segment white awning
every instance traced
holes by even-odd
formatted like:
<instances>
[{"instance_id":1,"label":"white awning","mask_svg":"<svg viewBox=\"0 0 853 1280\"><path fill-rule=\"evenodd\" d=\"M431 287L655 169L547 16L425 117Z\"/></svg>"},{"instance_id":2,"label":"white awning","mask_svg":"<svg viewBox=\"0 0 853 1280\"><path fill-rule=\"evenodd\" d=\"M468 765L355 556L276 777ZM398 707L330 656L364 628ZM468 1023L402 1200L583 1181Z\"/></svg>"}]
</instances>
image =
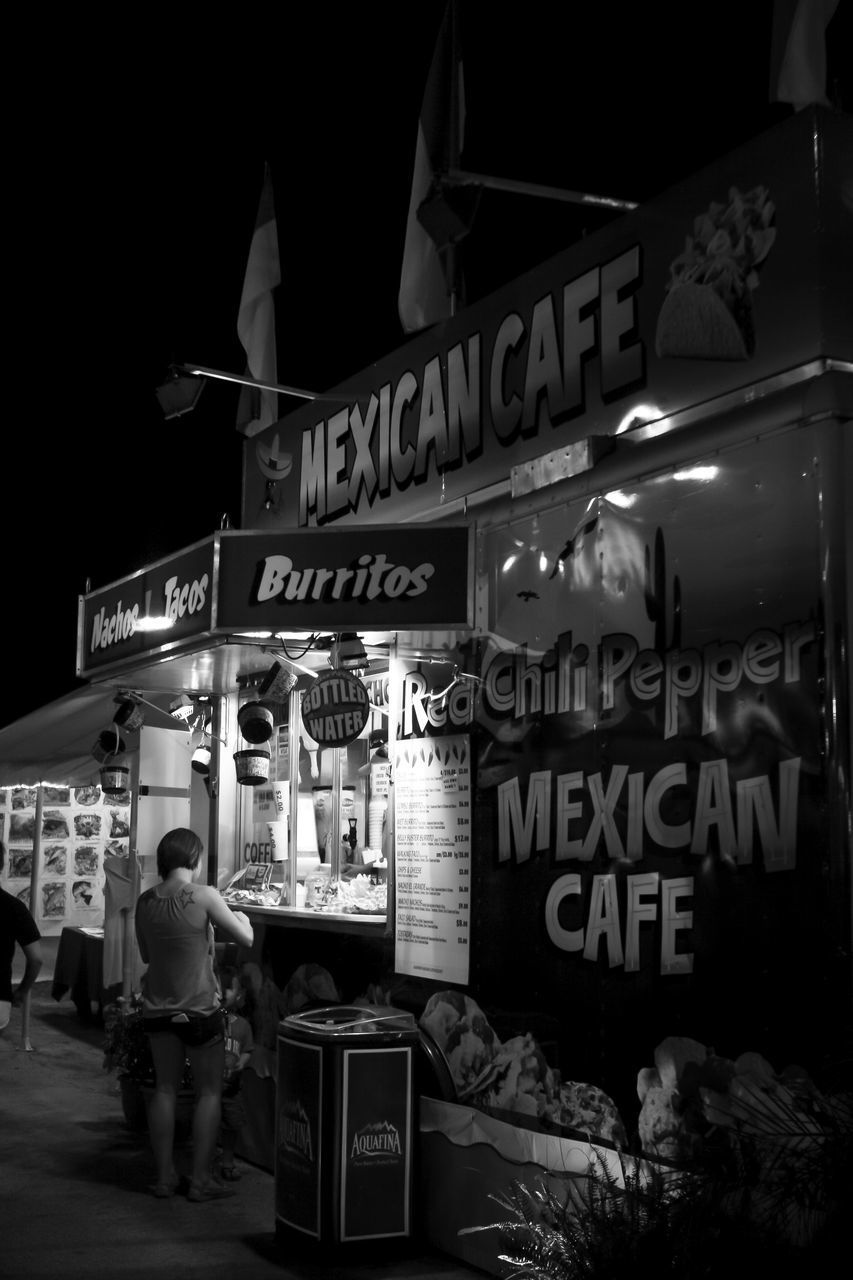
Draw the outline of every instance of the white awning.
<instances>
[{"instance_id":1,"label":"white awning","mask_svg":"<svg viewBox=\"0 0 853 1280\"><path fill-rule=\"evenodd\" d=\"M91 754L100 733L111 727L116 709L117 689L88 685L32 712L0 730L0 787L33 786L43 783L65 786L80 786L99 782L100 763ZM146 723L158 727L176 729L176 723L168 712L146 702L144 707ZM139 741L136 733L126 736L128 748L132 750Z\"/></svg>"}]
</instances>

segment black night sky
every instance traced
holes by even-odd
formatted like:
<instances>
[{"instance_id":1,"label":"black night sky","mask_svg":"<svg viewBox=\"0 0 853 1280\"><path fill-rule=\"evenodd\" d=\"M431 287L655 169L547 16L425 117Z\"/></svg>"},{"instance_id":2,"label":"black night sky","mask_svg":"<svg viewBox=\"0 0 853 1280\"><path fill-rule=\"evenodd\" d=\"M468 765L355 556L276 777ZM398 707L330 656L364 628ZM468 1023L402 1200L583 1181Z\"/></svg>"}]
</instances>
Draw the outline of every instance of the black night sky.
<instances>
[{"instance_id":1,"label":"black night sky","mask_svg":"<svg viewBox=\"0 0 853 1280\"><path fill-rule=\"evenodd\" d=\"M114 29L106 11L58 10L43 27L21 17L9 46L19 88L6 125L7 355L2 517L6 677L0 719L4 725L74 688L77 597L214 532L224 511L239 525L242 438L235 429L238 388L210 382L192 414L166 422L154 394L174 360L242 373L246 361L235 330L239 300L266 159L274 177L282 283L276 295L279 382L321 391L404 344L397 299L419 108L445 0L251 9L129 11ZM461 37L467 108L463 167L473 172L643 202L790 115L793 108L769 100L772 0L695 10L680 3L649 6L556 5L534 0L514 9L461 0ZM486 190L461 252L472 302L602 226L613 215L555 201ZM828 30L829 89L836 105L849 111L850 0L842 0ZM282 415L304 402L280 398Z\"/></svg>"}]
</instances>

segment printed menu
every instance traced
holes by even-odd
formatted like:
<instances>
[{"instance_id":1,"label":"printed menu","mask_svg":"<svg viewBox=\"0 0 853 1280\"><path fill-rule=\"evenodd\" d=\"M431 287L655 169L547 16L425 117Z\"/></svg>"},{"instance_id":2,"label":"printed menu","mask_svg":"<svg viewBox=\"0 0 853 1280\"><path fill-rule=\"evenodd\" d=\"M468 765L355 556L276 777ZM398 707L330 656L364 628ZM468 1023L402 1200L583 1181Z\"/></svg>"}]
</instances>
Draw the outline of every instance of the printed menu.
<instances>
[{"instance_id":1,"label":"printed menu","mask_svg":"<svg viewBox=\"0 0 853 1280\"><path fill-rule=\"evenodd\" d=\"M396 743L394 777L395 793L395 971L465 985L469 978L469 949L471 833L470 742L466 735L406 740Z\"/></svg>"},{"instance_id":2,"label":"printed menu","mask_svg":"<svg viewBox=\"0 0 853 1280\"><path fill-rule=\"evenodd\" d=\"M104 921L104 859L109 856L128 859L131 792L105 793L98 785L60 786L42 785L41 831L36 842L38 787L0 788L0 838L8 844L6 864L0 876L1 887L28 906L43 936L57 936L65 926L100 927ZM35 902L32 898L34 850L38 847Z\"/></svg>"}]
</instances>

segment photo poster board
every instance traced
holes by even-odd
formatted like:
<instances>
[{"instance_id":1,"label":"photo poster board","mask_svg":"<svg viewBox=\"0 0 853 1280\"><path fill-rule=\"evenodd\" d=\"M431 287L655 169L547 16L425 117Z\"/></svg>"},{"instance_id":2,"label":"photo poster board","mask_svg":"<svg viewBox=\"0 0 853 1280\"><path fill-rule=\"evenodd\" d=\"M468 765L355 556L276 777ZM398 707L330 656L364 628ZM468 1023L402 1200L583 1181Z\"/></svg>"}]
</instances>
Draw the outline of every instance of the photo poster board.
<instances>
[{"instance_id":1,"label":"photo poster board","mask_svg":"<svg viewBox=\"0 0 853 1280\"><path fill-rule=\"evenodd\" d=\"M77 787L43 786L43 797L36 902L31 902L31 894L38 787L0 788L0 837L7 847L6 861L0 880L1 888L27 904L43 936L56 936L67 926L102 927L104 923L104 856L128 857L130 826L130 790L108 796L97 784Z\"/></svg>"},{"instance_id":2,"label":"photo poster board","mask_svg":"<svg viewBox=\"0 0 853 1280\"><path fill-rule=\"evenodd\" d=\"M444 737L409 739L395 743L394 768L395 802L395 969L398 973L463 985L469 982L470 879L471 853L471 804L470 739L467 734Z\"/></svg>"}]
</instances>

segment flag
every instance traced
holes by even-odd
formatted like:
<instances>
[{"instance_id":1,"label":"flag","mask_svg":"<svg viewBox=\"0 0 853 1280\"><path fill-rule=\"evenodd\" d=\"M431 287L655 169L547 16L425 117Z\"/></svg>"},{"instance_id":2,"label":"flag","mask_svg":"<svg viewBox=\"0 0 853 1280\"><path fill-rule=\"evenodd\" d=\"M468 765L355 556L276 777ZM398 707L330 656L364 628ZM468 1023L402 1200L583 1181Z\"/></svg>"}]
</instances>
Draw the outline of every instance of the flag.
<instances>
[{"instance_id":1,"label":"flag","mask_svg":"<svg viewBox=\"0 0 853 1280\"><path fill-rule=\"evenodd\" d=\"M247 375L258 380L275 384L277 380L275 318L273 290L281 281L279 254L272 181L269 165L265 165L264 180L256 222L249 252L237 322L237 332L247 357ZM237 416L237 430L248 436L253 436L278 420L277 392L244 387L241 393Z\"/></svg>"},{"instance_id":2,"label":"flag","mask_svg":"<svg viewBox=\"0 0 853 1280\"><path fill-rule=\"evenodd\" d=\"M451 0L444 15L427 79L417 131L414 166L398 299L399 316L405 332L414 332L451 315L454 281L449 278L452 253L442 253L418 218L418 210L427 197L436 178L457 165L464 138L464 93L461 64L454 29L454 7Z\"/></svg>"},{"instance_id":3,"label":"flag","mask_svg":"<svg viewBox=\"0 0 853 1280\"><path fill-rule=\"evenodd\" d=\"M838 5L838 0L774 0L771 63L770 100L791 103L797 111L811 104L830 105L827 93L826 31Z\"/></svg>"}]
</instances>

